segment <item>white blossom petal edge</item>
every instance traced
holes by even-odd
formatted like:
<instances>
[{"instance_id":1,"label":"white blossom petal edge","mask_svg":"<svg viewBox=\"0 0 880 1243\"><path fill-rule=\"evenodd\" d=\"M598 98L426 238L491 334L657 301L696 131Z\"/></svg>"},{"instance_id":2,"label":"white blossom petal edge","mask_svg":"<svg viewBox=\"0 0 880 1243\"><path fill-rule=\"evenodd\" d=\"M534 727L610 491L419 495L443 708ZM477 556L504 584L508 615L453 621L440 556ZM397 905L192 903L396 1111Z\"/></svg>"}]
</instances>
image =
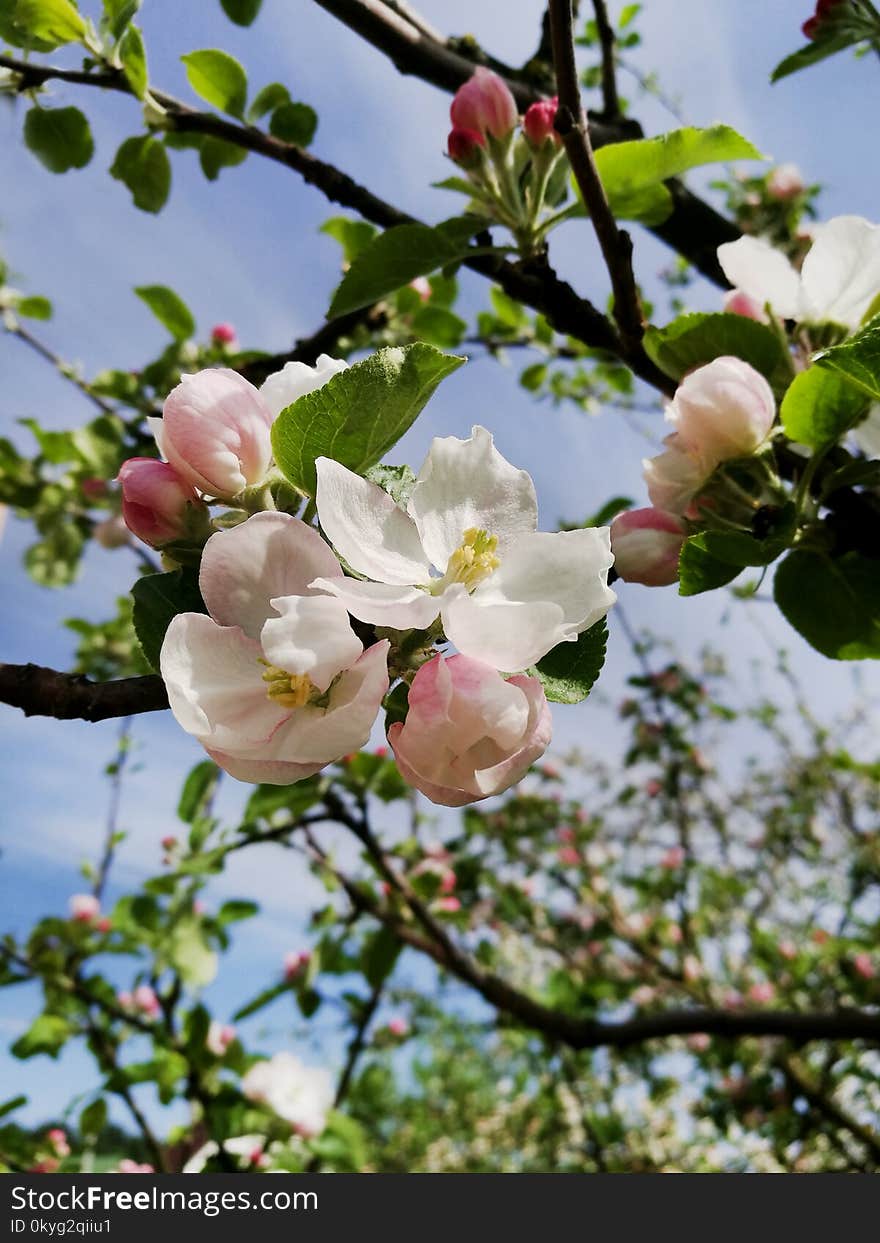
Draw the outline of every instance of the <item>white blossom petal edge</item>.
<instances>
[{"instance_id":1,"label":"white blossom petal edge","mask_svg":"<svg viewBox=\"0 0 880 1243\"><path fill-rule=\"evenodd\" d=\"M605 615L617 598L606 582L612 559L608 527L557 533L537 533L537 505L534 486L528 473L514 467L498 452L488 431L477 425L467 440L451 437L434 439L404 512L381 488L328 458L317 458L317 507L321 526L342 558L371 581L321 576L309 584L332 595L362 621L398 629L427 629L440 616L447 637L461 653L509 673L526 669L562 641L572 641Z\"/></svg>"}]
</instances>

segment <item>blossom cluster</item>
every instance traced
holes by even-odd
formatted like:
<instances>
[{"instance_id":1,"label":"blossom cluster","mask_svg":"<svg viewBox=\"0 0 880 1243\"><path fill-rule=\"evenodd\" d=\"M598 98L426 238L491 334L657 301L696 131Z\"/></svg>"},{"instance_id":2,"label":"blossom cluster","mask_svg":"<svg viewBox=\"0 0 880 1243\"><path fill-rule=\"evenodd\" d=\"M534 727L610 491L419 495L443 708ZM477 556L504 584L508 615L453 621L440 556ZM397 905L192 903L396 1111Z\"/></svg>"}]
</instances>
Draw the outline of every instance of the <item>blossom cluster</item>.
<instances>
[{"instance_id":1,"label":"blossom cluster","mask_svg":"<svg viewBox=\"0 0 880 1243\"><path fill-rule=\"evenodd\" d=\"M390 722L387 736L404 779L438 804L459 806L496 794L518 781L551 742L550 713L541 680L528 670L558 645L570 642L602 619L616 598L607 581L612 561L608 528L539 533L534 482L499 453L488 430L475 426L469 439L435 438L405 504L332 458L317 458L317 527L273 506L272 422L281 411L328 380L347 364L323 356L315 369L292 363L257 389L233 371L213 368L187 377L171 393L153 429L165 461L134 459L120 470L124 517L135 532L173 561L197 548L200 592L207 612L181 612L172 619L162 644L160 665L173 715L224 770L242 781L287 784L308 777L365 745L392 684L399 679L408 687L406 715ZM231 506L210 535L209 505Z\"/></svg>"}]
</instances>

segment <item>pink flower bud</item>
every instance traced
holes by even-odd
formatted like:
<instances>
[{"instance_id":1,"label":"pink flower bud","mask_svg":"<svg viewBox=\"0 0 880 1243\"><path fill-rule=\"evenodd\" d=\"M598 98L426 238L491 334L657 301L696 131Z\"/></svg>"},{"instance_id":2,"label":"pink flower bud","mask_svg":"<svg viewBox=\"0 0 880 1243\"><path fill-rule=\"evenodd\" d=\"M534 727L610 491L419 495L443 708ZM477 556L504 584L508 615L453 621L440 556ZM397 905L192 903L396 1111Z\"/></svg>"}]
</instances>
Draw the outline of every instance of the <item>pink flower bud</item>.
<instances>
[{"instance_id":1,"label":"pink flower bud","mask_svg":"<svg viewBox=\"0 0 880 1243\"><path fill-rule=\"evenodd\" d=\"M147 1163L140 1163L128 1158L122 1158L117 1167L117 1173L124 1174L151 1174L155 1173L154 1167Z\"/></svg>"},{"instance_id":2,"label":"pink flower bud","mask_svg":"<svg viewBox=\"0 0 880 1243\"><path fill-rule=\"evenodd\" d=\"M557 852L559 861L565 866L580 866L582 862L580 855L576 848L569 846L563 846Z\"/></svg>"},{"instance_id":3,"label":"pink flower bud","mask_svg":"<svg viewBox=\"0 0 880 1243\"><path fill-rule=\"evenodd\" d=\"M380 746L376 748L374 753L377 758L384 759L388 756L388 748L385 746Z\"/></svg>"},{"instance_id":4,"label":"pink flower bud","mask_svg":"<svg viewBox=\"0 0 880 1243\"><path fill-rule=\"evenodd\" d=\"M46 1138L53 1150L56 1157L63 1158L70 1154L70 1148L66 1133L62 1128L52 1128L46 1133Z\"/></svg>"},{"instance_id":5,"label":"pink flower bud","mask_svg":"<svg viewBox=\"0 0 880 1243\"><path fill-rule=\"evenodd\" d=\"M228 322L222 322L211 328L211 337L212 343L218 346L230 346L237 343L237 334L234 325Z\"/></svg>"},{"instance_id":6,"label":"pink flower bud","mask_svg":"<svg viewBox=\"0 0 880 1243\"><path fill-rule=\"evenodd\" d=\"M118 477L122 490L122 516L129 530L150 546L159 548L185 533L187 506L201 504L194 489L168 463L148 458L134 458L123 462Z\"/></svg>"},{"instance_id":7,"label":"pink flower bud","mask_svg":"<svg viewBox=\"0 0 880 1243\"><path fill-rule=\"evenodd\" d=\"M206 1045L210 1052L219 1058L223 1057L229 1047L236 1038L236 1030L234 1026L221 1024L212 1020L210 1024L206 1040Z\"/></svg>"},{"instance_id":8,"label":"pink flower bud","mask_svg":"<svg viewBox=\"0 0 880 1243\"><path fill-rule=\"evenodd\" d=\"M82 480L80 485L83 496L89 500L94 500L101 499L107 496L108 492L108 487L106 479L95 477L90 477Z\"/></svg>"},{"instance_id":9,"label":"pink flower bud","mask_svg":"<svg viewBox=\"0 0 880 1243\"><path fill-rule=\"evenodd\" d=\"M774 168L767 177L766 185L769 196L777 201L787 201L796 197L804 191L805 187L802 175L797 166L791 163L786 163Z\"/></svg>"},{"instance_id":10,"label":"pink flower bud","mask_svg":"<svg viewBox=\"0 0 880 1243\"><path fill-rule=\"evenodd\" d=\"M141 1011L145 1018L156 1018L161 1011L159 1000L154 990L149 985L140 985L133 992L132 1001L135 1008Z\"/></svg>"},{"instance_id":11,"label":"pink flower bud","mask_svg":"<svg viewBox=\"0 0 880 1243\"><path fill-rule=\"evenodd\" d=\"M502 792L519 781L550 744L551 718L541 683L537 678L520 675L505 679L492 667L460 654L448 658L438 655L420 667L410 687L408 712L405 722L392 724L387 736L403 778L437 805L462 806Z\"/></svg>"},{"instance_id":12,"label":"pink flower bud","mask_svg":"<svg viewBox=\"0 0 880 1243\"><path fill-rule=\"evenodd\" d=\"M747 995L749 1000L757 1004L765 1004L771 1002L775 996L775 988L771 983L765 981L751 985Z\"/></svg>"},{"instance_id":13,"label":"pink flower bud","mask_svg":"<svg viewBox=\"0 0 880 1243\"><path fill-rule=\"evenodd\" d=\"M875 975L875 968L872 960L869 954L863 952L856 955L853 959L853 967L858 975L867 980L873 979Z\"/></svg>"},{"instance_id":14,"label":"pink flower bud","mask_svg":"<svg viewBox=\"0 0 880 1243\"><path fill-rule=\"evenodd\" d=\"M574 829L569 826L562 826L557 831L557 836L558 840L564 843L569 844L574 843L576 836Z\"/></svg>"},{"instance_id":15,"label":"pink flower bud","mask_svg":"<svg viewBox=\"0 0 880 1243\"><path fill-rule=\"evenodd\" d=\"M112 928L112 920L108 917L103 917L97 921L95 926L97 931L103 934L110 932Z\"/></svg>"},{"instance_id":16,"label":"pink flower bud","mask_svg":"<svg viewBox=\"0 0 880 1243\"><path fill-rule=\"evenodd\" d=\"M120 515L113 515L93 526L92 536L98 544L107 550L114 550L130 543L130 536L128 528Z\"/></svg>"},{"instance_id":17,"label":"pink flower bud","mask_svg":"<svg viewBox=\"0 0 880 1243\"><path fill-rule=\"evenodd\" d=\"M272 414L265 400L257 389L234 371L224 368L210 368L185 377L166 399L161 420L149 420L162 455L184 480L203 493L220 498L231 498L247 487L265 480L272 456L270 437Z\"/></svg>"},{"instance_id":18,"label":"pink flower bud","mask_svg":"<svg viewBox=\"0 0 880 1243\"><path fill-rule=\"evenodd\" d=\"M818 17L814 15L805 21L802 26L802 32L807 39L814 40L816 37L820 23Z\"/></svg>"},{"instance_id":19,"label":"pink flower bud","mask_svg":"<svg viewBox=\"0 0 880 1243\"><path fill-rule=\"evenodd\" d=\"M172 835L167 835L161 839L160 843L164 851L173 851L178 845L178 839Z\"/></svg>"},{"instance_id":20,"label":"pink flower bud","mask_svg":"<svg viewBox=\"0 0 880 1243\"><path fill-rule=\"evenodd\" d=\"M680 869L685 862L686 854L685 850L680 846L675 846L666 851L660 861L660 867L666 870L673 871Z\"/></svg>"},{"instance_id":21,"label":"pink flower bud","mask_svg":"<svg viewBox=\"0 0 880 1243\"><path fill-rule=\"evenodd\" d=\"M611 540L617 573L624 581L640 583L651 586L667 585L677 581L679 557L685 537L685 531L679 520L670 514L654 508L644 508L619 514L611 523Z\"/></svg>"},{"instance_id":22,"label":"pink flower bud","mask_svg":"<svg viewBox=\"0 0 880 1243\"><path fill-rule=\"evenodd\" d=\"M425 303L429 302L432 295L432 289L429 281L425 276L415 278L409 282L409 288L413 289L417 294L421 302Z\"/></svg>"},{"instance_id":23,"label":"pink flower bud","mask_svg":"<svg viewBox=\"0 0 880 1243\"><path fill-rule=\"evenodd\" d=\"M678 387L666 416L675 427L682 451L690 454L711 471L722 461L751 455L764 443L773 425L776 411L775 399L767 380L749 364L734 356L723 356L690 372Z\"/></svg>"},{"instance_id":24,"label":"pink flower bud","mask_svg":"<svg viewBox=\"0 0 880 1243\"><path fill-rule=\"evenodd\" d=\"M767 317L763 308L758 302L743 291L738 289L733 289L725 294L723 300L723 311L734 314L760 322L765 322Z\"/></svg>"},{"instance_id":25,"label":"pink flower bud","mask_svg":"<svg viewBox=\"0 0 880 1243\"><path fill-rule=\"evenodd\" d=\"M100 902L96 896L89 894L74 894L69 900L69 911L71 919L77 922L86 923L93 923L98 917L100 913Z\"/></svg>"},{"instance_id":26,"label":"pink flower bud","mask_svg":"<svg viewBox=\"0 0 880 1243\"><path fill-rule=\"evenodd\" d=\"M710 1047L711 1041L711 1037L706 1033L694 1033L687 1037L686 1043L689 1049L693 1052L700 1053L704 1052Z\"/></svg>"},{"instance_id":27,"label":"pink flower bud","mask_svg":"<svg viewBox=\"0 0 880 1243\"><path fill-rule=\"evenodd\" d=\"M461 128L455 128L448 134L447 147L448 155L457 164L467 169L474 167L481 161L481 150L485 145L485 141L481 134L474 130Z\"/></svg>"},{"instance_id":28,"label":"pink flower bud","mask_svg":"<svg viewBox=\"0 0 880 1243\"><path fill-rule=\"evenodd\" d=\"M484 67L479 67L469 80L457 90L450 108L450 116L454 128L474 131L484 137L488 135L498 139L506 138L518 124L518 112L516 102L508 87L498 75Z\"/></svg>"},{"instance_id":29,"label":"pink flower bud","mask_svg":"<svg viewBox=\"0 0 880 1243\"><path fill-rule=\"evenodd\" d=\"M555 95L552 99L535 102L528 108L523 119L522 126L527 138L534 147L541 147L549 138L557 147L562 145L561 137L554 128L555 117L558 107L558 101Z\"/></svg>"},{"instance_id":30,"label":"pink flower bud","mask_svg":"<svg viewBox=\"0 0 880 1243\"><path fill-rule=\"evenodd\" d=\"M312 954L308 951L291 951L284 956L283 962L285 979L290 982L301 978L309 964Z\"/></svg>"},{"instance_id":31,"label":"pink flower bud","mask_svg":"<svg viewBox=\"0 0 880 1243\"><path fill-rule=\"evenodd\" d=\"M409 1026L405 1018L397 1016L388 1021L387 1027L389 1032L396 1037L401 1038L409 1034Z\"/></svg>"}]
</instances>

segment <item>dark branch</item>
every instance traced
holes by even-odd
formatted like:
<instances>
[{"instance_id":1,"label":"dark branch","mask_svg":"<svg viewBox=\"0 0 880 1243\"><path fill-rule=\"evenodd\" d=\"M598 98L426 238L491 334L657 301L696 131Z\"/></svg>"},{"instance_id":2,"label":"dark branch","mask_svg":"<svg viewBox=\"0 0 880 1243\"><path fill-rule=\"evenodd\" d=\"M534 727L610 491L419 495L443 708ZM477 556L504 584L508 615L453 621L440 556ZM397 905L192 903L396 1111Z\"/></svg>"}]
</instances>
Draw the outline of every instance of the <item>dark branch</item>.
<instances>
[{"instance_id":1,"label":"dark branch","mask_svg":"<svg viewBox=\"0 0 880 1243\"><path fill-rule=\"evenodd\" d=\"M84 676L65 673L33 664L20 665L0 663L0 702L22 710L26 716L49 716L61 720L79 719L94 722L168 708L167 696L162 678L153 675L102 682L94 682Z\"/></svg>"},{"instance_id":2,"label":"dark branch","mask_svg":"<svg viewBox=\"0 0 880 1243\"><path fill-rule=\"evenodd\" d=\"M609 18L605 0L592 0L601 52L601 77L603 104L603 116L611 122L619 116L620 108L616 80L616 36Z\"/></svg>"}]
</instances>

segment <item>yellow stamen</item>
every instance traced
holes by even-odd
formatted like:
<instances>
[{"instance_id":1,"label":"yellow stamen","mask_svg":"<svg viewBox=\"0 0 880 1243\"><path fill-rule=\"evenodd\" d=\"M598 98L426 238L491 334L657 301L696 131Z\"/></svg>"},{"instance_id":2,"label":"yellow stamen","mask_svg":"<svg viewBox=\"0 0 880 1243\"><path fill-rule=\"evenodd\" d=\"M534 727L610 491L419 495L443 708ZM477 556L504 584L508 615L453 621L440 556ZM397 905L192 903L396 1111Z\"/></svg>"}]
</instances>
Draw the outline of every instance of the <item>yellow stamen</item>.
<instances>
[{"instance_id":1,"label":"yellow stamen","mask_svg":"<svg viewBox=\"0 0 880 1243\"><path fill-rule=\"evenodd\" d=\"M460 582L470 591L474 590L478 584L493 573L500 565L500 559L495 555L498 544L498 538L482 529L470 528L464 532L462 543L449 559L445 579L447 583Z\"/></svg>"},{"instance_id":2,"label":"yellow stamen","mask_svg":"<svg viewBox=\"0 0 880 1243\"><path fill-rule=\"evenodd\" d=\"M271 665L264 661L267 665L266 670L262 675L262 680L267 683L267 697L282 707L292 709L303 707L309 702L316 690L308 675L291 674L285 670Z\"/></svg>"}]
</instances>

